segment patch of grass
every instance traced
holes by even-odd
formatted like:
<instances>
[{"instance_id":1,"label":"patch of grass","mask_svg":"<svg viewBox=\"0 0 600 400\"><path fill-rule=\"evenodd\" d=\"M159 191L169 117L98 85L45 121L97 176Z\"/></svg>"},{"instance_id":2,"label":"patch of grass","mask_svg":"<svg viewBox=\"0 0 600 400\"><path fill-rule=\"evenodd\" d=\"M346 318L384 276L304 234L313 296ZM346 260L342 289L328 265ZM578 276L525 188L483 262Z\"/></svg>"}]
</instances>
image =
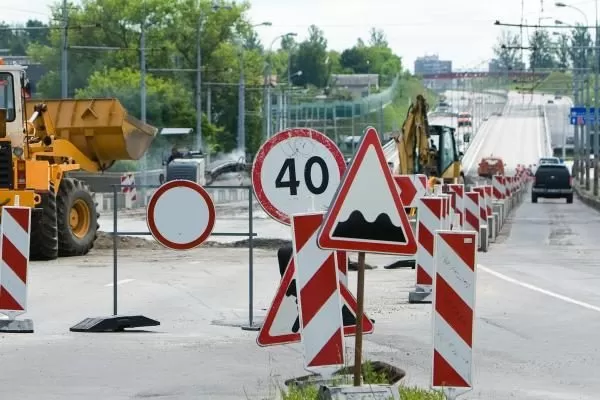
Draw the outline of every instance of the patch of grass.
<instances>
[{"instance_id":1,"label":"patch of grass","mask_svg":"<svg viewBox=\"0 0 600 400\"><path fill-rule=\"evenodd\" d=\"M402 400L446 400L445 395L440 391L433 391L416 387L400 386L399 391ZM307 385L302 387L292 386L285 390L280 391L282 400L318 400L318 387L315 385ZM385 373L375 371L371 363L368 361L363 364L362 375L363 373L363 380L365 384L388 384ZM348 385L353 383L350 381L345 381L342 377L338 380L334 379L332 385Z\"/></svg>"},{"instance_id":2,"label":"patch of grass","mask_svg":"<svg viewBox=\"0 0 600 400\"><path fill-rule=\"evenodd\" d=\"M434 391L420 388L416 387L401 387L399 389L402 400L445 400L446 398L444 394L440 391Z\"/></svg>"},{"instance_id":3,"label":"patch of grass","mask_svg":"<svg viewBox=\"0 0 600 400\"><path fill-rule=\"evenodd\" d=\"M283 391L281 396L283 400L318 400L318 388L315 386L308 386L301 388L296 387L292 385L287 392Z\"/></svg>"}]
</instances>

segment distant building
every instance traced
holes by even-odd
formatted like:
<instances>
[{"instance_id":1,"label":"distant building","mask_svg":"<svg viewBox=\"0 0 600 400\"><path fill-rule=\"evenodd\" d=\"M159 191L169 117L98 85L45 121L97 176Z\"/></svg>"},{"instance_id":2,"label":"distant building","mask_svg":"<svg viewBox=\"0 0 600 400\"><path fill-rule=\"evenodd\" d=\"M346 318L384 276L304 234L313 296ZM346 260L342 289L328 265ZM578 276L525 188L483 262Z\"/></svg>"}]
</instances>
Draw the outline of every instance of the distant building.
<instances>
[{"instance_id":1,"label":"distant building","mask_svg":"<svg viewBox=\"0 0 600 400\"><path fill-rule=\"evenodd\" d=\"M452 73L452 61L446 60L440 60L438 55L426 55L426 56L417 58L414 63L414 74L417 75L435 74L444 73Z\"/></svg>"},{"instance_id":2,"label":"distant building","mask_svg":"<svg viewBox=\"0 0 600 400\"><path fill-rule=\"evenodd\" d=\"M368 96L373 91L379 91L379 74L333 74L331 77L331 86L339 89L346 90L351 94L353 98L360 98Z\"/></svg>"}]
</instances>

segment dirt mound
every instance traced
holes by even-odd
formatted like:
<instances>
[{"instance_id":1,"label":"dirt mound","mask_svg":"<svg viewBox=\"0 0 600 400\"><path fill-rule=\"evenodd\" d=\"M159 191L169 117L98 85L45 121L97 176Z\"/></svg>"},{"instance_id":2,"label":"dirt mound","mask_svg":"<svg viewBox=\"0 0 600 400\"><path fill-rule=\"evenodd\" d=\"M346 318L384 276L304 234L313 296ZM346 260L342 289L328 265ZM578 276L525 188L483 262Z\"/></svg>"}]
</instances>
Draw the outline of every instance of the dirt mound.
<instances>
[{"instance_id":1,"label":"dirt mound","mask_svg":"<svg viewBox=\"0 0 600 400\"><path fill-rule=\"evenodd\" d=\"M150 249L162 250L165 248L154 240L149 240L142 237L126 236L118 236L118 240L117 244L119 249L137 249L135 248ZM94 249L99 250L113 249L113 237L111 233L99 232L97 238L94 244Z\"/></svg>"},{"instance_id":2,"label":"dirt mound","mask_svg":"<svg viewBox=\"0 0 600 400\"><path fill-rule=\"evenodd\" d=\"M162 245L155 241L147 238L131 236L118 236L118 249L138 249L161 250L165 249ZM259 249L278 249L284 246L291 246L291 241L278 239L267 239L255 238L253 241L253 247ZM247 248L249 244L249 239L224 243L223 242L209 241L205 242L201 247L222 248ZM113 248L113 239L112 234L104 232L98 232L98 236L93 247L97 250L105 250Z\"/></svg>"}]
</instances>

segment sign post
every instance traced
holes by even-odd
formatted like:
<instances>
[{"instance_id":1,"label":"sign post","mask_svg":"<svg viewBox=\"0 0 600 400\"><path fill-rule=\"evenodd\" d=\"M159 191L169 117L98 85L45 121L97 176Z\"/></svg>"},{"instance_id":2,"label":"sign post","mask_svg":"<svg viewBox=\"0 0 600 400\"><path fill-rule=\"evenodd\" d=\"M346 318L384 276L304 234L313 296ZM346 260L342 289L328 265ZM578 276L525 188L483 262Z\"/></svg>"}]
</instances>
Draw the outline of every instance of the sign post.
<instances>
[{"instance_id":1,"label":"sign post","mask_svg":"<svg viewBox=\"0 0 600 400\"><path fill-rule=\"evenodd\" d=\"M355 343L354 386L361 386L362 347L363 331L362 320L364 312L364 265L367 252L387 254L408 255L415 255L417 251L417 244L395 182L386 160L377 131L372 127L368 127L361 140L356 153L344 175L318 233L318 246L325 249L352 251L358 252L357 291L357 325ZM369 192L378 193L377 197L368 202L364 202L364 194Z\"/></svg>"}]
</instances>

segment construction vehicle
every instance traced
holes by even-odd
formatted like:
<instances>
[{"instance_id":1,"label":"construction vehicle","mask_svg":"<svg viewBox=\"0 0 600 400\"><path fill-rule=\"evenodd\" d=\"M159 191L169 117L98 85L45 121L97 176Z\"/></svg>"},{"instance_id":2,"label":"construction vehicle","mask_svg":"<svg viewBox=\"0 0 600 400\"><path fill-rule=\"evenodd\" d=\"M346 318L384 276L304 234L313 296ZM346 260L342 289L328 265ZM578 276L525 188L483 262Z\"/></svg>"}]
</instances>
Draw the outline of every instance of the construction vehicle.
<instances>
[{"instance_id":1,"label":"construction vehicle","mask_svg":"<svg viewBox=\"0 0 600 400\"><path fill-rule=\"evenodd\" d=\"M33 208L32 213L30 248L30 260L48 260L60 257L84 255L92 248L98 231L98 215L93 195L86 184L67 175L72 171L100 172L107 169L118 160L137 160L147 151L158 130L130 116L116 99L95 99L33 100L25 73L26 67L18 65L5 65L0 60L0 206L18 205Z\"/></svg>"},{"instance_id":2,"label":"construction vehicle","mask_svg":"<svg viewBox=\"0 0 600 400\"><path fill-rule=\"evenodd\" d=\"M464 183L464 177L461 164L463 153L459 151L455 137L456 128L444 125L430 125L428 121L428 105L423 95L418 95L415 102L410 106L403 124L401 135L394 137L398 152L399 162L396 174L424 174L431 178L429 184L444 183Z\"/></svg>"},{"instance_id":3,"label":"construction vehicle","mask_svg":"<svg viewBox=\"0 0 600 400\"><path fill-rule=\"evenodd\" d=\"M489 157L484 157L480 162L478 168L478 175L481 177L491 179L495 175L505 175L504 166L506 165L502 159L498 157L491 156Z\"/></svg>"},{"instance_id":4,"label":"construction vehicle","mask_svg":"<svg viewBox=\"0 0 600 400\"><path fill-rule=\"evenodd\" d=\"M461 127L466 126L471 127L472 125L472 115L468 112L460 112L458 115L458 127Z\"/></svg>"}]
</instances>

